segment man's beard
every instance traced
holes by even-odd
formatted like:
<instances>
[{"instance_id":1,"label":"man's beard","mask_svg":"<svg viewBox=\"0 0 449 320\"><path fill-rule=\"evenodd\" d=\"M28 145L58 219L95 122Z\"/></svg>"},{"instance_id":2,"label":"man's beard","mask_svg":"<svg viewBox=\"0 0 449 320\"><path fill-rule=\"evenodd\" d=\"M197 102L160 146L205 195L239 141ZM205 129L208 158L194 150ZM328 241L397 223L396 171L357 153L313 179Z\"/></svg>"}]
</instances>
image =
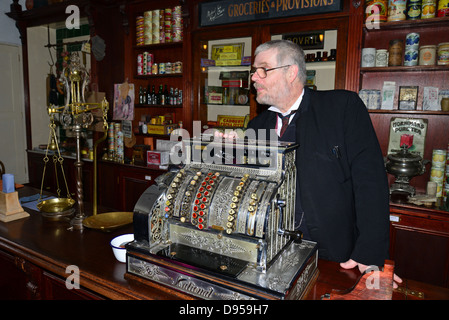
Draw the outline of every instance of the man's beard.
<instances>
[{"instance_id":1,"label":"man's beard","mask_svg":"<svg viewBox=\"0 0 449 320\"><path fill-rule=\"evenodd\" d=\"M258 103L263 105L278 106L281 101L283 101L283 98L287 97L288 93L287 88L288 87L280 85L278 90L273 90L270 92L267 91L265 87L260 86L265 89L264 90L264 94L260 95L258 93L256 89L256 100ZM257 86L254 87L257 89Z\"/></svg>"}]
</instances>

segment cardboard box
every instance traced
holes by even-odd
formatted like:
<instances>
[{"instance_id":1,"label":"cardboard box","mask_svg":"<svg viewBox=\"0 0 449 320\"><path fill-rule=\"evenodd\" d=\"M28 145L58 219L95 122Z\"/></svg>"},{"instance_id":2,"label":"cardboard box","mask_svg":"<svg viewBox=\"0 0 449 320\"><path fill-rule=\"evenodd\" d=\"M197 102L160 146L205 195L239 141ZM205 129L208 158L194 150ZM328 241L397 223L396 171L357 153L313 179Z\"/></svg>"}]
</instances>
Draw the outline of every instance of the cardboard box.
<instances>
[{"instance_id":1,"label":"cardboard box","mask_svg":"<svg viewBox=\"0 0 449 320\"><path fill-rule=\"evenodd\" d=\"M147 151L147 166L156 165L168 165L169 163L169 151L162 151L155 150L151 151Z\"/></svg>"},{"instance_id":2,"label":"cardboard box","mask_svg":"<svg viewBox=\"0 0 449 320\"><path fill-rule=\"evenodd\" d=\"M171 133L172 131L178 127L178 125L174 124L168 124L164 125L160 124L148 124L147 127L147 133L149 134L153 134L166 135Z\"/></svg>"}]
</instances>

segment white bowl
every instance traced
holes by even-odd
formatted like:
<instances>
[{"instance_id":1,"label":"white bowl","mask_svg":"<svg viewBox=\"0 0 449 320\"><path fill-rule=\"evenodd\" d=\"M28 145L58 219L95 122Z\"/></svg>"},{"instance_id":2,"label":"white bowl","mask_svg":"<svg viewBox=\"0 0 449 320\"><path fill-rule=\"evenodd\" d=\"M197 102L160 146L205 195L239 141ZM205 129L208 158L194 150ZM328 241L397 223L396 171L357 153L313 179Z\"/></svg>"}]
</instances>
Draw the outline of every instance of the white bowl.
<instances>
[{"instance_id":1,"label":"white bowl","mask_svg":"<svg viewBox=\"0 0 449 320\"><path fill-rule=\"evenodd\" d=\"M124 235L118 236L111 240L110 244L112 248L114 255L118 261L122 262L126 262L126 251L125 247L126 243L130 242L134 240L134 234L126 234Z\"/></svg>"}]
</instances>

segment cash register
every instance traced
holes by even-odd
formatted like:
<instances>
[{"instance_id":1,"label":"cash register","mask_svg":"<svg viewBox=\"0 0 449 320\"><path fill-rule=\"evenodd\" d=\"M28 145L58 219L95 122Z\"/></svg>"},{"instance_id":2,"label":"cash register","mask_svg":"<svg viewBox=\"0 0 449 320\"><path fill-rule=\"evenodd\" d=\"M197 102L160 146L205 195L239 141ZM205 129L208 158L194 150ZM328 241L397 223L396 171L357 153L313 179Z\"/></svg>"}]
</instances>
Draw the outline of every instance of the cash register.
<instances>
[{"instance_id":1,"label":"cash register","mask_svg":"<svg viewBox=\"0 0 449 320\"><path fill-rule=\"evenodd\" d=\"M246 299L301 299L317 277L318 271L317 264L318 260L317 243L302 239L302 233L295 229L295 211L296 177L295 159L297 144L278 141L274 142L247 139L225 140L203 137L183 141L179 152L171 155L183 159L164 175L158 177L155 184L149 187L141 196L135 206L133 215L134 241L127 244L126 277L135 278L142 282L155 283L177 290L195 298L217 300Z\"/></svg>"}]
</instances>

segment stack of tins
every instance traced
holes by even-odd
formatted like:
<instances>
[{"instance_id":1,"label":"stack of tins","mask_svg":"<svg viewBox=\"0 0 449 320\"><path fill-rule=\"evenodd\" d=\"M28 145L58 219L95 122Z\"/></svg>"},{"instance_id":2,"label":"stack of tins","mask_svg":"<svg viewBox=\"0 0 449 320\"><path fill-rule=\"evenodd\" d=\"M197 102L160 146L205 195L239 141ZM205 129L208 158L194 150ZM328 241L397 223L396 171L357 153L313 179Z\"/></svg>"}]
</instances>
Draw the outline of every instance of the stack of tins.
<instances>
[{"instance_id":1,"label":"stack of tins","mask_svg":"<svg viewBox=\"0 0 449 320\"><path fill-rule=\"evenodd\" d=\"M178 42L183 40L182 20L181 11L181 6L174 6L176 7L148 11L144 12L143 16L140 15L136 17L136 45L146 45L163 43Z\"/></svg>"}]
</instances>

